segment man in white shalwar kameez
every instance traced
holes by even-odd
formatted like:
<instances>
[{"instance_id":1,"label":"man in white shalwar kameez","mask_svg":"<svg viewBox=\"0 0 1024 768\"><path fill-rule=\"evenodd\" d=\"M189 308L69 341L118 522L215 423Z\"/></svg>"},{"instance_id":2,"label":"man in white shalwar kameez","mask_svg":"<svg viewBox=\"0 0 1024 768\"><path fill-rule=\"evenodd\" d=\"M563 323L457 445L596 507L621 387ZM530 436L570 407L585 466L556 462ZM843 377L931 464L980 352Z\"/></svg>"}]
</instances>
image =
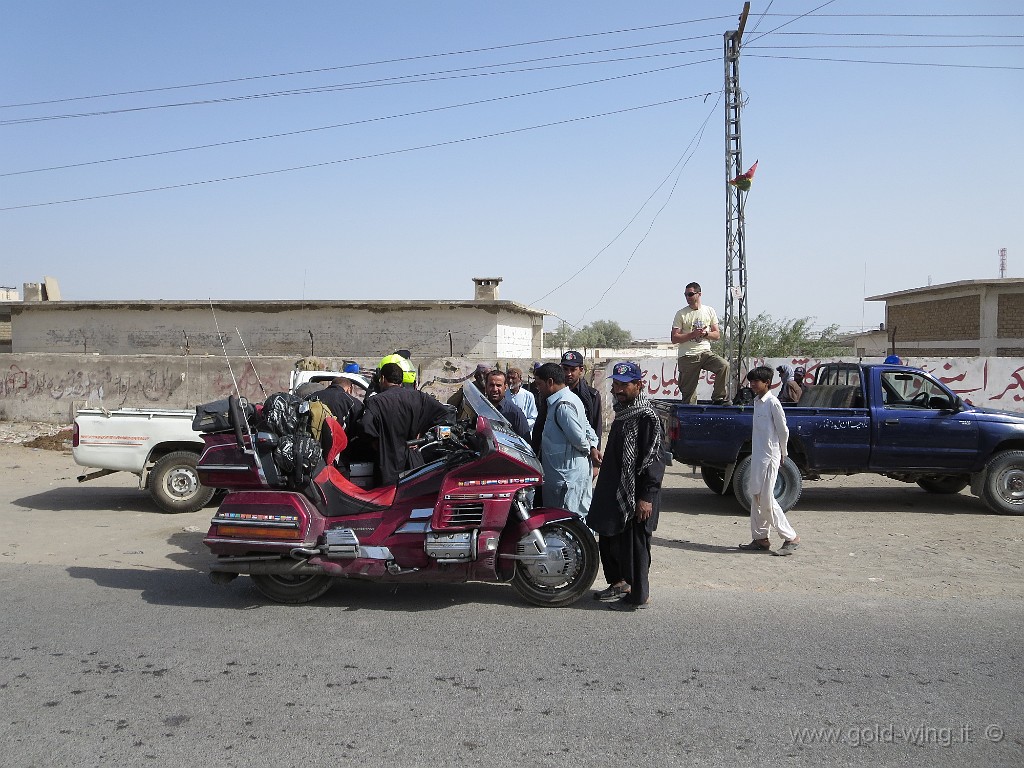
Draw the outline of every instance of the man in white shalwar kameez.
<instances>
[{"instance_id":1,"label":"man in white shalwar kameez","mask_svg":"<svg viewBox=\"0 0 1024 768\"><path fill-rule=\"evenodd\" d=\"M760 366L748 372L747 379L755 395L754 402L751 465L748 480L748 489L751 496L751 543L739 545L744 550L770 552L770 528L775 528L784 541L777 554L790 556L799 544L799 538L774 496L774 490L780 466L787 456L789 432L783 407L777 398L770 390L773 373L770 367Z\"/></svg>"}]
</instances>

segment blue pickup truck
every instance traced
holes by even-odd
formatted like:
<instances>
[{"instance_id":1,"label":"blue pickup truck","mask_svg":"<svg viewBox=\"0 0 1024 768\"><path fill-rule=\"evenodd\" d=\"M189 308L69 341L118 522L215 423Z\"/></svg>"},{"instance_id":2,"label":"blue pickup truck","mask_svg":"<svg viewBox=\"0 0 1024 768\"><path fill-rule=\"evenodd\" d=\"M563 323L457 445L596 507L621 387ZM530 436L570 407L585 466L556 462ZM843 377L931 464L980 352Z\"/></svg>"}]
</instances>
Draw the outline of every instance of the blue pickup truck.
<instances>
[{"instance_id":1,"label":"blue pickup truck","mask_svg":"<svg viewBox=\"0 0 1024 768\"><path fill-rule=\"evenodd\" d=\"M783 509L793 508L802 493L802 481L826 475L879 474L905 482L913 482L930 493L957 493L967 486L998 514L1024 515L1024 419L1022 415L971 406L925 371L896 365L848 363L822 367L815 385L806 388L798 404L784 405L790 430L789 457L780 469L775 495ZM681 463L699 466L706 485L718 494L734 493L742 509L750 509L747 482L751 461L752 406L683 405L679 401L655 400L667 427L672 456Z\"/></svg>"}]
</instances>

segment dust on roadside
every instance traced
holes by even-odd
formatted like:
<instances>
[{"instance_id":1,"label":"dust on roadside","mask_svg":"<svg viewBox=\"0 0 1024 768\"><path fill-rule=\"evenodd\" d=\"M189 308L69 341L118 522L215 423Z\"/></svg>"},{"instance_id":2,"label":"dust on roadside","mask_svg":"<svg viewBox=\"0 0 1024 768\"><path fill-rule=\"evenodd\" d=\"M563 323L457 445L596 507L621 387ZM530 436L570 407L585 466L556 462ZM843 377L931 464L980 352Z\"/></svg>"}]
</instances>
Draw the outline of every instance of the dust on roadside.
<instances>
[{"instance_id":1,"label":"dust on roadside","mask_svg":"<svg viewBox=\"0 0 1024 768\"><path fill-rule=\"evenodd\" d=\"M51 423L37 422L8 422L0 421L0 443L14 444L32 448L64 452L70 451L73 432L71 426L63 426Z\"/></svg>"}]
</instances>

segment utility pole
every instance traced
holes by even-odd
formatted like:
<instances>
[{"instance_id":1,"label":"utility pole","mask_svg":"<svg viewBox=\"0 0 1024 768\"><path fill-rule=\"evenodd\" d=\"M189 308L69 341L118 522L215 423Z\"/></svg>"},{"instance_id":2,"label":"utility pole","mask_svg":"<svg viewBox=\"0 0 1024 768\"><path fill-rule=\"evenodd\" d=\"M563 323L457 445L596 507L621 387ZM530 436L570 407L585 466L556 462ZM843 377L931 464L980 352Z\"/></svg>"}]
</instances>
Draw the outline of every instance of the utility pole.
<instances>
[{"instance_id":1,"label":"utility pole","mask_svg":"<svg viewBox=\"0 0 1024 768\"><path fill-rule=\"evenodd\" d=\"M731 367L734 393L739 387L748 323L747 298L747 279L743 201L746 193L738 187L726 183L726 291L723 335L725 356ZM737 30L724 33L725 103L725 139L726 181L734 179L744 172L742 165L741 114L743 98L739 78L739 63L741 40L751 3L745 1Z\"/></svg>"}]
</instances>

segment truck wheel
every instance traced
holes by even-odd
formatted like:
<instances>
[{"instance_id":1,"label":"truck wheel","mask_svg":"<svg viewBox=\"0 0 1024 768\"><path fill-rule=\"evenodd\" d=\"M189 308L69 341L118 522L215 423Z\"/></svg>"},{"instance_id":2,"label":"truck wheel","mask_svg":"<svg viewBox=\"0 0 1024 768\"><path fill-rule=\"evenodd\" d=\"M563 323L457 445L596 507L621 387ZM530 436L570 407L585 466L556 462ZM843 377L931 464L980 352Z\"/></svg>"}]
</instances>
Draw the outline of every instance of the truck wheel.
<instances>
[{"instance_id":1,"label":"truck wheel","mask_svg":"<svg viewBox=\"0 0 1024 768\"><path fill-rule=\"evenodd\" d=\"M987 465L984 484L982 491L982 498L989 507L1000 514L1017 515L1024 515L1024 451L1006 451L996 455Z\"/></svg>"},{"instance_id":2,"label":"truck wheel","mask_svg":"<svg viewBox=\"0 0 1024 768\"><path fill-rule=\"evenodd\" d=\"M164 456L157 461L149 477L149 491L156 504L163 512L172 514L194 512L205 506L213 496L215 489L205 487L199 481L196 467L199 455L188 451L175 451Z\"/></svg>"},{"instance_id":3,"label":"truck wheel","mask_svg":"<svg viewBox=\"0 0 1024 768\"><path fill-rule=\"evenodd\" d=\"M725 478L725 472L723 469L706 466L701 466L700 470L702 478L707 487L717 495L723 495L723 489ZM732 484L725 492L727 494L732 493Z\"/></svg>"},{"instance_id":4,"label":"truck wheel","mask_svg":"<svg viewBox=\"0 0 1024 768\"><path fill-rule=\"evenodd\" d=\"M917 481L918 485L927 492L937 494L957 494L969 484L970 480L969 476L957 475L937 475L926 478L922 478Z\"/></svg>"},{"instance_id":5,"label":"truck wheel","mask_svg":"<svg viewBox=\"0 0 1024 768\"><path fill-rule=\"evenodd\" d=\"M309 602L319 597L327 591L332 582L332 577L320 574L289 575L281 574L252 574L251 578L259 592L274 602L285 604L300 604Z\"/></svg>"},{"instance_id":6,"label":"truck wheel","mask_svg":"<svg viewBox=\"0 0 1024 768\"><path fill-rule=\"evenodd\" d=\"M802 479L800 471L796 464L787 457L780 467L774 490L775 498L784 512L791 510L797 503L802 493ZM752 460L752 456L747 456L738 463L733 475L732 484L737 501L744 512L749 513L752 499L748 486Z\"/></svg>"}]
</instances>

